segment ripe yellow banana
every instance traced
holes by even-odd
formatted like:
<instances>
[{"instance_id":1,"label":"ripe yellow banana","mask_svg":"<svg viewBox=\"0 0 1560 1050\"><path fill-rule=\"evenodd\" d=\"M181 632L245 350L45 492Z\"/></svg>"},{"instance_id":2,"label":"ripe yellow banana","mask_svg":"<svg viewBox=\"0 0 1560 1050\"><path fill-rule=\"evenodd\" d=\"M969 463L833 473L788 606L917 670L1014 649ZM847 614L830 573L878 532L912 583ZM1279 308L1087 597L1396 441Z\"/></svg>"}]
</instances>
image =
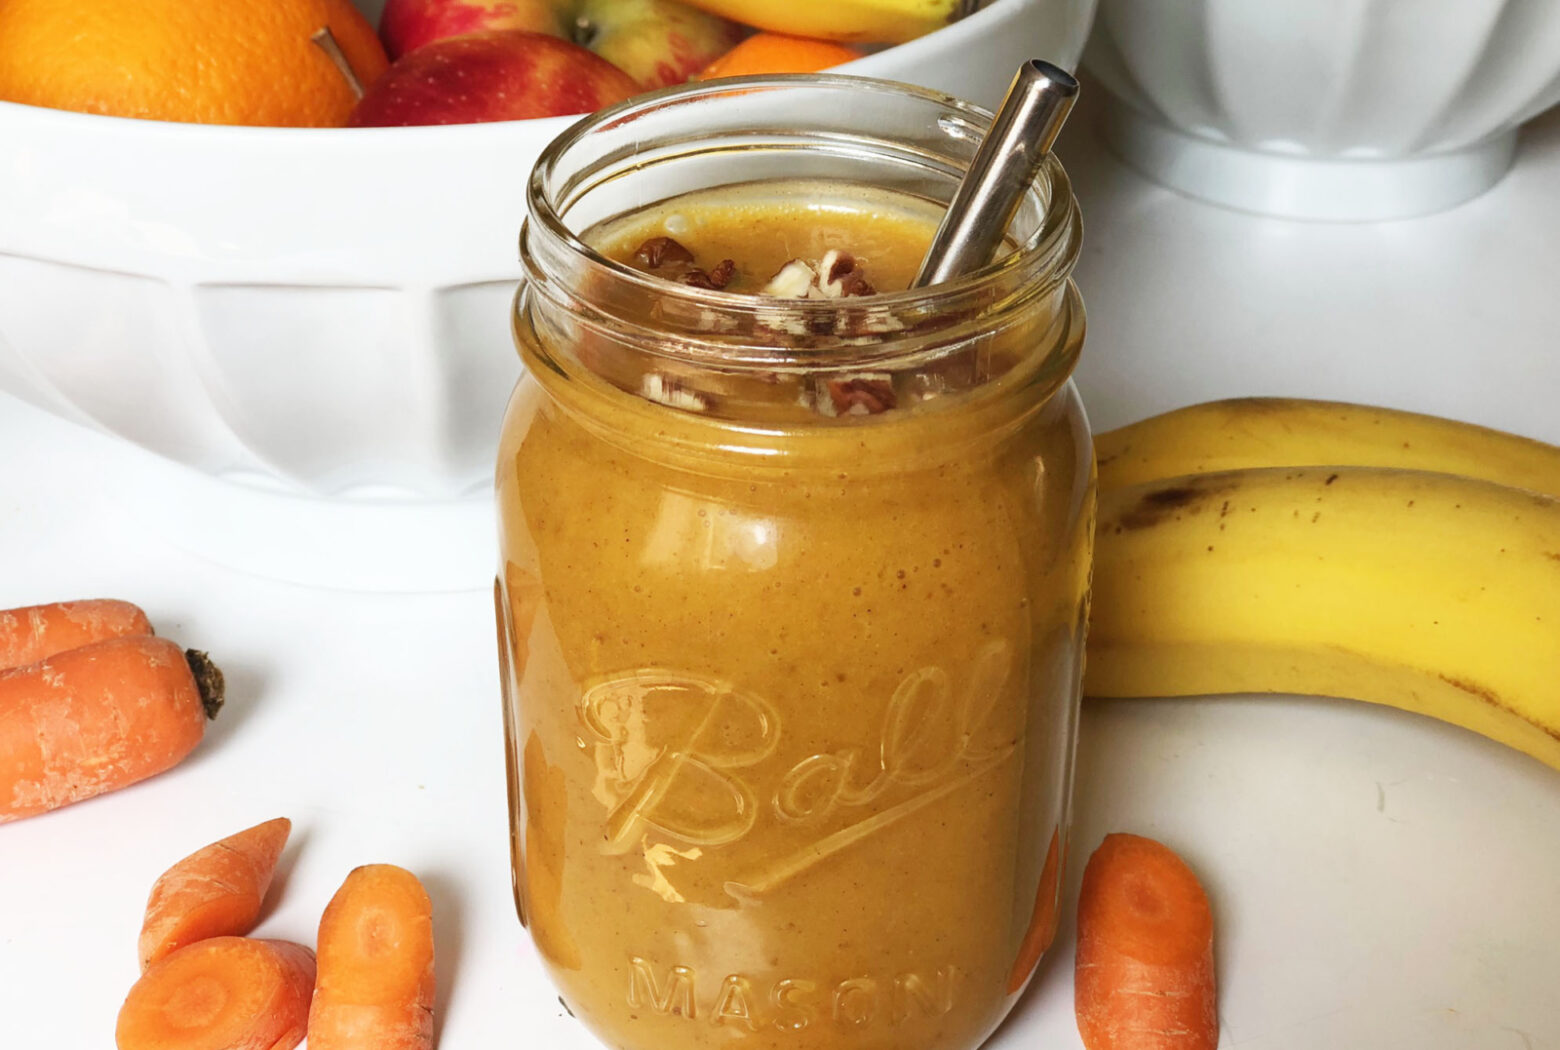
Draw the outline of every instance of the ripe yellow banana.
<instances>
[{"instance_id":1,"label":"ripe yellow banana","mask_svg":"<svg viewBox=\"0 0 1560 1050\"><path fill-rule=\"evenodd\" d=\"M978 5L968 0L683 0L689 5L760 29L800 36L859 43L898 43L916 38L948 24Z\"/></svg>"},{"instance_id":2,"label":"ripe yellow banana","mask_svg":"<svg viewBox=\"0 0 1560 1050\"><path fill-rule=\"evenodd\" d=\"M1272 466L1352 465L1407 468L1467 476L1560 496L1560 448L1491 429L1415 413L1326 401L1272 398L1247 398L1206 403L1177 410L1099 435L1096 439L1100 487L1106 489L1203 472Z\"/></svg>"},{"instance_id":3,"label":"ripe yellow banana","mask_svg":"<svg viewBox=\"0 0 1560 1050\"><path fill-rule=\"evenodd\" d=\"M1560 499L1490 482L1430 472L1347 467L1238 469L1104 490L1100 494L1085 693L1098 697L1161 696L1275 692L1347 697L1400 707L1460 724L1560 768Z\"/></svg>"}]
</instances>

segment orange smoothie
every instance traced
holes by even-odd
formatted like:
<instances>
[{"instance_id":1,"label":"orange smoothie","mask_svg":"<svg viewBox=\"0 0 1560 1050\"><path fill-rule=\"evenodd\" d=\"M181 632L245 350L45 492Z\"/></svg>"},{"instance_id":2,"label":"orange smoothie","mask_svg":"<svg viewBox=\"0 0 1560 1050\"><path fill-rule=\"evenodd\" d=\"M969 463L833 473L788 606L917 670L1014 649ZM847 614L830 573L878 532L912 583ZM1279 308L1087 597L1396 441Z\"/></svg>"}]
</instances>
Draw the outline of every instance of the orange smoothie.
<instances>
[{"instance_id":1,"label":"orange smoothie","mask_svg":"<svg viewBox=\"0 0 1560 1050\"><path fill-rule=\"evenodd\" d=\"M1092 529L1093 459L1086 423L1067 376L1081 340L1081 311L1069 284L964 320L874 305L910 283L940 211L917 197L842 185L794 184L699 192L667 200L588 230L583 238L612 261L580 277L580 302L640 301L634 323L602 321L548 287L525 293L516 320L526 372L506 415L497 471L502 560L498 597L512 775L517 904L568 1007L608 1045L626 1050L973 1050L1004 1016L1054 932L1077 706ZM838 325L822 333L819 308L790 317L792 300L765 294L791 259L817 264L845 252ZM743 340L769 333L785 355L758 365L721 339L741 325ZM658 299L655 282L705 288L708 306L687 297ZM910 348L890 362L870 356L885 342Z\"/></svg>"}]
</instances>

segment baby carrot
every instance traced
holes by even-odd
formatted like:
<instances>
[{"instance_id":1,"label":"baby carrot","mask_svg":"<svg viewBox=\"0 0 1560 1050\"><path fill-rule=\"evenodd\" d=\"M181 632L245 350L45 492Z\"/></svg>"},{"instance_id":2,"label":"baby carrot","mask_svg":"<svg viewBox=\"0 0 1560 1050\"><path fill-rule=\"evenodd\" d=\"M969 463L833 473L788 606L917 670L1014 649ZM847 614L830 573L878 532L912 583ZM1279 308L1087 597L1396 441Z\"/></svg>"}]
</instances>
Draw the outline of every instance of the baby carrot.
<instances>
[{"instance_id":1,"label":"baby carrot","mask_svg":"<svg viewBox=\"0 0 1560 1050\"><path fill-rule=\"evenodd\" d=\"M153 630L143 611L131 603L104 599L52 603L0 611L0 670L34 663L58 653L115 637L153 634Z\"/></svg>"},{"instance_id":2,"label":"baby carrot","mask_svg":"<svg viewBox=\"0 0 1560 1050\"><path fill-rule=\"evenodd\" d=\"M304 1039L315 974L314 955L306 948L289 942L218 936L191 944L165 957L144 973L131 989L119 1013L115 1036L118 1050L291 1050Z\"/></svg>"},{"instance_id":3,"label":"baby carrot","mask_svg":"<svg viewBox=\"0 0 1560 1050\"><path fill-rule=\"evenodd\" d=\"M318 933L319 970L309 1021L309 1050L429 1050L432 1045L432 1008L435 982L431 902L416 876L394 865L376 864L353 869L324 911Z\"/></svg>"},{"instance_id":4,"label":"baby carrot","mask_svg":"<svg viewBox=\"0 0 1560 1050\"><path fill-rule=\"evenodd\" d=\"M222 676L202 652L182 651L172 641L150 636L114 638L66 651L29 665L0 672L0 823L41 813L128 785L171 768L192 751L203 735L205 718L214 717L222 702Z\"/></svg>"},{"instance_id":5,"label":"baby carrot","mask_svg":"<svg viewBox=\"0 0 1560 1050\"><path fill-rule=\"evenodd\" d=\"M1194 873L1173 851L1153 840L1129 834L1110 834L1087 861L1078 906L1078 940L1075 975L1075 1007L1079 1029L1086 1050L1215 1050L1218 1042L1212 915L1208 900Z\"/></svg>"},{"instance_id":6,"label":"baby carrot","mask_svg":"<svg viewBox=\"0 0 1560 1050\"><path fill-rule=\"evenodd\" d=\"M1050 946L1056 933L1058 913L1059 841L1059 828L1055 828L1051 837L1046 856L1043 863L1032 917L1009 975L1008 990L1010 994L1018 992L1028 980L1044 953Z\"/></svg>"},{"instance_id":7,"label":"baby carrot","mask_svg":"<svg viewBox=\"0 0 1560 1050\"><path fill-rule=\"evenodd\" d=\"M261 906L292 825L288 818L276 818L212 843L173 865L156 880L149 897L139 941L141 972L165 956L192 942L219 936L248 934L257 920Z\"/></svg>"}]
</instances>

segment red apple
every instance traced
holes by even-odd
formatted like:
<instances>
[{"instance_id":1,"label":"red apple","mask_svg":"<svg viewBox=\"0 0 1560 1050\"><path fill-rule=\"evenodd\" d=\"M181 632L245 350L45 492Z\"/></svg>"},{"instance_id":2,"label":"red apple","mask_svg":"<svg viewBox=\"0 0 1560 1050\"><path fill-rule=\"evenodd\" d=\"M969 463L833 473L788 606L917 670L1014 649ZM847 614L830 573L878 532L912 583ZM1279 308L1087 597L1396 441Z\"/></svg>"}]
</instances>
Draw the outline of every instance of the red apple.
<instances>
[{"instance_id":1,"label":"red apple","mask_svg":"<svg viewBox=\"0 0 1560 1050\"><path fill-rule=\"evenodd\" d=\"M568 35L566 26L550 0L387 0L381 14L379 34L389 56L393 60L405 53L439 39L498 29L512 29L546 33L561 37Z\"/></svg>"},{"instance_id":2,"label":"red apple","mask_svg":"<svg viewBox=\"0 0 1560 1050\"><path fill-rule=\"evenodd\" d=\"M516 29L553 34L583 46L621 67L647 89L681 83L735 45L746 32L740 25L671 0L387 0L380 22L380 33L391 58L438 39L494 29Z\"/></svg>"},{"instance_id":3,"label":"red apple","mask_svg":"<svg viewBox=\"0 0 1560 1050\"><path fill-rule=\"evenodd\" d=\"M438 40L398 59L369 89L353 110L348 124L361 127L474 123L588 113L638 94L640 87L628 74L583 48L550 35L514 30L500 30Z\"/></svg>"}]
</instances>

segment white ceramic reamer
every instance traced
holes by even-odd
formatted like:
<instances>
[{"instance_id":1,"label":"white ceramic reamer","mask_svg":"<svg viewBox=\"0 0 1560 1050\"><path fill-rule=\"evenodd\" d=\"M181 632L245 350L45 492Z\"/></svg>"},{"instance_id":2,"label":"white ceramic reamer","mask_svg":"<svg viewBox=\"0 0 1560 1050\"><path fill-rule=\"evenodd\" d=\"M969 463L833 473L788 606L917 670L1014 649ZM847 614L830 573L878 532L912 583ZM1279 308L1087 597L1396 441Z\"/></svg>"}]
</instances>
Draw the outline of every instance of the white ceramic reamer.
<instances>
[{"instance_id":1,"label":"white ceramic reamer","mask_svg":"<svg viewBox=\"0 0 1560 1050\"><path fill-rule=\"evenodd\" d=\"M1105 117L1105 137L1128 162L1168 187L1236 209L1302 219L1359 221L1404 218L1442 210L1476 196L1497 182L1511 166L1518 125L1560 100L1560 0L1103 0L1084 65L1113 95Z\"/></svg>"}]
</instances>

